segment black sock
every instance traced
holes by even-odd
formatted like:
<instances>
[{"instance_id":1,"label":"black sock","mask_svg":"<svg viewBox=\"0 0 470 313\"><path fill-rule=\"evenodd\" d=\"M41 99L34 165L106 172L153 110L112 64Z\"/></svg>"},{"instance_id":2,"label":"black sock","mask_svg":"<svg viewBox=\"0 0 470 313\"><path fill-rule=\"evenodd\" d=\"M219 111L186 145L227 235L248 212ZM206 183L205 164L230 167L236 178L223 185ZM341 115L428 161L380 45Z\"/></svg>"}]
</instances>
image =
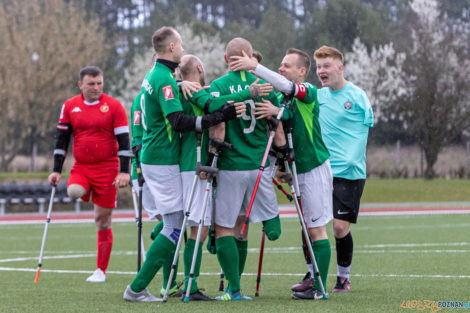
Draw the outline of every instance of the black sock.
<instances>
[{"instance_id":1,"label":"black sock","mask_svg":"<svg viewBox=\"0 0 470 313\"><path fill-rule=\"evenodd\" d=\"M337 262L338 265L343 267L347 267L351 265L353 253L353 239L350 232L344 237L342 238L337 238L335 237L336 242Z\"/></svg>"}]
</instances>

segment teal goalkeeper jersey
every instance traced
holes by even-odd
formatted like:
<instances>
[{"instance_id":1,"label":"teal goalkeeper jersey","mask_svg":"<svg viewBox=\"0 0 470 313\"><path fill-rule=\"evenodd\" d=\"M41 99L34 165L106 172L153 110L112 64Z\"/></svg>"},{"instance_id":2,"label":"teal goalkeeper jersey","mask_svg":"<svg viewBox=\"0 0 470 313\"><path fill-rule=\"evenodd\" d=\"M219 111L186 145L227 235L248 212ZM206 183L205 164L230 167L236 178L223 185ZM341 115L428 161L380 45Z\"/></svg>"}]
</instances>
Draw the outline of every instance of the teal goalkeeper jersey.
<instances>
[{"instance_id":1,"label":"teal goalkeeper jersey","mask_svg":"<svg viewBox=\"0 0 470 313\"><path fill-rule=\"evenodd\" d=\"M202 89L196 93L192 93L192 97L187 100L181 95L180 98L183 108L184 114L194 116L200 116L204 115L204 109L207 105L208 112L211 113L219 109L228 101L241 102L252 98L249 89L245 89L241 92L215 98L206 89ZM194 131L182 133L181 142L180 171L195 171L197 157L196 153L197 141L196 136ZM207 159L207 151L209 138L208 131L206 130L202 133L201 148L201 163L204 165Z\"/></svg>"},{"instance_id":2,"label":"teal goalkeeper jersey","mask_svg":"<svg viewBox=\"0 0 470 313\"><path fill-rule=\"evenodd\" d=\"M306 96L301 100L294 98L287 109L288 113L283 116L293 117L292 124L292 138L295 155L295 161L298 174L305 173L317 167L325 162L329 157L329 153L323 141L319 121L319 107L317 99L317 87L307 82L301 83L306 89ZM282 93L278 96L282 102Z\"/></svg>"},{"instance_id":3,"label":"teal goalkeeper jersey","mask_svg":"<svg viewBox=\"0 0 470 313\"><path fill-rule=\"evenodd\" d=\"M257 120L252 111L255 106L254 102L261 102L261 98L255 98L257 99L245 101L247 107L243 117L227 122L225 132L225 140L233 145L233 150L223 149L219 157L218 168L222 170L250 170L259 169L268 140L267 125L267 121L265 118ZM215 97L231 94L242 91L250 86L257 78L249 72L241 71L229 71L228 74L212 82L210 89L211 94ZM277 98L273 91L265 98L271 101L274 105L279 106ZM259 83L265 83L261 79ZM268 160L266 166L270 165Z\"/></svg>"},{"instance_id":4,"label":"teal goalkeeper jersey","mask_svg":"<svg viewBox=\"0 0 470 313\"><path fill-rule=\"evenodd\" d=\"M179 91L176 82L170 69L166 66L160 63L156 62L155 66L147 72L142 84L142 91L143 97L141 98L143 135L143 145L141 155L141 161L143 164L156 165L175 165L179 164L180 154L180 135L173 130L167 118L169 114L183 110L179 97Z\"/></svg>"},{"instance_id":5,"label":"teal goalkeeper jersey","mask_svg":"<svg viewBox=\"0 0 470 313\"><path fill-rule=\"evenodd\" d=\"M142 144L142 135L143 131L141 121L141 110L140 106L142 93L141 91L135 98L131 107L131 126L132 136L131 147L134 147L138 145ZM135 158L132 158L132 169L133 167L132 176L132 180L137 179L137 173L136 169Z\"/></svg>"},{"instance_id":6,"label":"teal goalkeeper jersey","mask_svg":"<svg viewBox=\"0 0 470 313\"><path fill-rule=\"evenodd\" d=\"M364 91L350 82L348 82L345 87L337 91L332 91L326 87L319 90L318 95L320 106L320 123L325 143L331 154L330 160L332 169L333 176L353 180L366 178L366 148L369 130L373 125L373 112L368 97Z\"/></svg>"}]
</instances>

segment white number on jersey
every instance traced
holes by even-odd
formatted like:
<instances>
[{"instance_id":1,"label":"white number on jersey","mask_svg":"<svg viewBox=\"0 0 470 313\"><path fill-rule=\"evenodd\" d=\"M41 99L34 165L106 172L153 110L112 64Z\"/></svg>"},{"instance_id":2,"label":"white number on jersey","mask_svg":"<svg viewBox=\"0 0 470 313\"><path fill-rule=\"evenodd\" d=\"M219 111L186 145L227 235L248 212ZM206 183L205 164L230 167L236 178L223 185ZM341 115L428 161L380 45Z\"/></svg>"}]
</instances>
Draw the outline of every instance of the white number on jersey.
<instances>
[{"instance_id":1,"label":"white number on jersey","mask_svg":"<svg viewBox=\"0 0 470 313\"><path fill-rule=\"evenodd\" d=\"M147 130L146 123L145 106L145 98L143 92L141 95L140 102L141 112L141 116L142 126L145 131Z\"/></svg>"},{"instance_id":2,"label":"white number on jersey","mask_svg":"<svg viewBox=\"0 0 470 313\"><path fill-rule=\"evenodd\" d=\"M247 128L243 129L243 132L246 134L252 133L254 131L256 124L256 119L254 115L255 106L254 101L250 99L251 100L248 100L244 101L245 104L250 106L251 110L250 116L247 115L246 112L247 111L243 112L242 117L243 120L249 121L251 120L250 126Z\"/></svg>"}]
</instances>

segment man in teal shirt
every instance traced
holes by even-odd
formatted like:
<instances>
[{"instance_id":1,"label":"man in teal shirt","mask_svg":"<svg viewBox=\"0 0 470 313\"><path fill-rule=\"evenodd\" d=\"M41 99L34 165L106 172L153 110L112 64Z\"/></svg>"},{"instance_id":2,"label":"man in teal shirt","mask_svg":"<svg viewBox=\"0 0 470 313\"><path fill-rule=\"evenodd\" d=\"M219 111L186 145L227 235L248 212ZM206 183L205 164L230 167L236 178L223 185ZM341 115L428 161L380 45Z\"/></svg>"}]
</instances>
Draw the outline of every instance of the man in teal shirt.
<instances>
[{"instance_id":1,"label":"man in teal shirt","mask_svg":"<svg viewBox=\"0 0 470 313\"><path fill-rule=\"evenodd\" d=\"M334 217L333 226L336 243L337 259L337 280L333 292L349 292L350 288L349 276L353 253L353 241L350 230L350 223L356 223L359 211L360 201L365 183L366 175L366 148L369 128L373 126L373 112L368 97L364 91L352 83L345 80L343 76L343 56L341 52L331 47L323 46L314 52L314 56L317 66L317 75L323 86L318 93L318 97L320 105L320 123L323 137L331 155L331 163L334 180L333 205L333 213Z\"/></svg>"}]
</instances>

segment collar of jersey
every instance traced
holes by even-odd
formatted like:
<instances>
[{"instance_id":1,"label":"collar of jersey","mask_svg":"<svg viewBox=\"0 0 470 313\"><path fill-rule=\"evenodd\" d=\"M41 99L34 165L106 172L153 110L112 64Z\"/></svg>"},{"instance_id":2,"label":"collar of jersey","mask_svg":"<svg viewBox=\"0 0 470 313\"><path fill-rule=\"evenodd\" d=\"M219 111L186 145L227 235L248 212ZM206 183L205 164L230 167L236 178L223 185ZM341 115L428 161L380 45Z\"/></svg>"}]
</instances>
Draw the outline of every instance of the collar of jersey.
<instances>
[{"instance_id":1,"label":"collar of jersey","mask_svg":"<svg viewBox=\"0 0 470 313\"><path fill-rule=\"evenodd\" d=\"M230 71L229 70L228 75L233 75L237 77L238 78L242 79L242 81L247 81L247 74L249 74L245 71Z\"/></svg>"},{"instance_id":2,"label":"collar of jersey","mask_svg":"<svg viewBox=\"0 0 470 313\"><path fill-rule=\"evenodd\" d=\"M157 61L156 62L166 66L168 68L169 68L172 73L173 73L178 66L179 64L175 62L164 59L157 59Z\"/></svg>"},{"instance_id":3,"label":"collar of jersey","mask_svg":"<svg viewBox=\"0 0 470 313\"><path fill-rule=\"evenodd\" d=\"M89 106L99 104L100 102L100 100L95 100L97 101L91 102L91 103L85 100L82 92L81 96L84 103L85 104ZM100 98L101 100L101 97Z\"/></svg>"}]
</instances>

